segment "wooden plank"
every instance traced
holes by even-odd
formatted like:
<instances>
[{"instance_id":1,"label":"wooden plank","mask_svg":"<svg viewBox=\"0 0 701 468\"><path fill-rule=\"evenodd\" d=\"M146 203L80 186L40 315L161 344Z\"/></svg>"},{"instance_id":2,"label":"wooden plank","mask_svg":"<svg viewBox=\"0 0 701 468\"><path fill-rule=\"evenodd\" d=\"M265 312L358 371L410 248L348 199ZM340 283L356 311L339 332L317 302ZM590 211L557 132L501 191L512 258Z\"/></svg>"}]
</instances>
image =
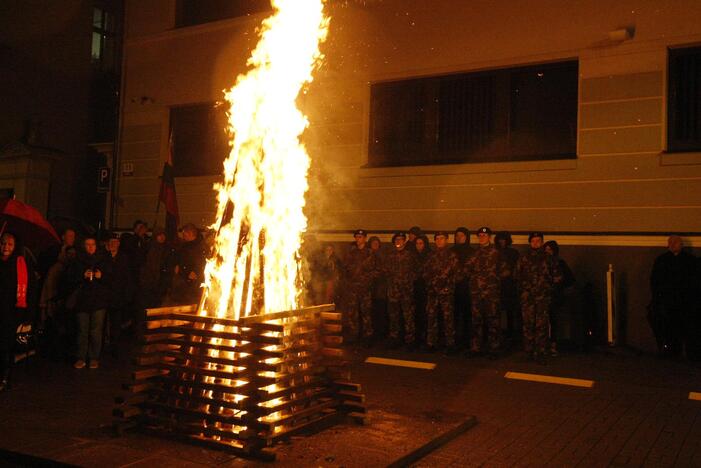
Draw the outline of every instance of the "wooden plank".
<instances>
[{"instance_id":1,"label":"wooden plank","mask_svg":"<svg viewBox=\"0 0 701 468\"><path fill-rule=\"evenodd\" d=\"M147 391L152 388L153 388L153 384L146 382L140 383L125 384L122 386L123 390L131 392L136 394Z\"/></svg>"},{"instance_id":2,"label":"wooden plank","mask_svg":"<svg viewBox=\"0 0 701 468\"><path fill-rule=\"evenodd\" d=\"M455 427L436 438L419 447L413 451L397 459L388 465L388 468L395 468L406 467L412 465L433 451L449 442L473 427L477 424L477 420L475 416L471 416Z\"/></svg>"},{"instance_id":3,"label":"wooden plank","mask_svg":"<svg viewBox=\"0 0 701 468\"><path fill-rule=\"evenodd\" d=\"M326 414L313 419L302 424L300 424L290 428L286 428L270 437L271 441L275 441L287 438L303 431L310 431L318 428L324 424L328 424L329 425L334 422L338 422L339 420L340 413L336 412L330 412Z\"/></svg>"},{"instance_id":4,"label":"wooden plank","mask_svg":"<svg viewBox=\"0 0 701 468\"><path fill-rule=\"evenodd\" d=\"M235 425L246 425L255 429L260 430L268 431L272 429L272 424L255 420L248 420L244 421L241 416L216 414L201 410L177 407L153 401L148 401L138 405L142 408L146 408L157 411L170 415L176 415L209 421Z\"/></svg>"},{"instance_id":5,"label":"wooden plank","mask_svg":"<svg viewBox=\"0 0 701 468\"><path fill-rule=\"evenodd\" d=\"M145 338L149 338L149 336L162 334L180 336L193 337L191 336L236 341L243 341L259 343L264 343L268 345L278 345L282 343L281 337L272 337L259 335L238 333L232 332L216 331L205 329L201 329L186 327L174 327L163 327L155 329L146 330L145 334ZM168 336L168 338L173 338L173 336Z\"/></svg>"},{"instance_id":6,"label":"wooden plank","mask_svg":"<svg viewBox=\"0 0 701 468\"><path fill-rule=\"evenodd\" d=\"M172 306L146 309L146 313L147 317L151 317L175 313L179 313L183 314L190 313L195 313L197 309L196 303L191 305Z\"/></svg>"},{"instance_id":7,"label":"wooden plank","mask_svg":"<svg viewBox=\"0 0 701 468\"><path fill-rule=\"evenodd\" d=\"M337 393L341 399L345 401L349 401L361 403L365 403L365 395L362 393L351 391L346 390L342 390Z\"/></svg>"},{"instance_id":8,"label":"wooden plank","mask_svg":"<svg viewBox=\"0 0 701 468\"><path fill-rule=\"evenodd\" d=\"M160 368L150 368L146 369L137 370L132 372L132 380L136 381L143 380L156 376L162 375L166 372Z\"/></svg>"},{"instance_id":9,"label":"wooden plank","mask_svg":"<svg viewBox=\"0 0 701 468\"><path fill-rule=\"evenodd\" d=\"M268 322L291 317L297 317L335 310L335 304L324 304L326 305L321 305L292 310L273 313L269 313L260 315L255 315L241 318L241 323L246 324L264 322Z\"/></svg>"},{"instance_id":10,"label":"wooden plank","mask_svg":"<svg viewBox=\"0 0 701 468\"><path fill-rule=\"evenodd\" d=\"M332 348L325 347L321 349L321 354L324 356L339 357L343 357L345 353L344 349Z\"/></svg>"},{"instance_id":11,"label":"wooden plank","mask_svg":"<svg viewBox=\"0 0 701 468\"><path fill-rule=\"evenodd\" d=\"M334 334L338 333L342 333L342 325L324 323L322 326L322 331L325 333Z\"/></svg>"},{"instance_id":12,"label":"wooden plank","mask_svg":"<svg viewBox=\"0 0 701 468\"><path fill-rule=\"evenodd\" d=\"M278 382L277 378L271 377L266 377L258 375L252 375L256 372L245 368L239 371L221 371L217 369L210 369L202 367L162 363L156 365L153 372L145 378L152 377L156 375L162 375L166 372L178 372L186 375L203 377L204 376L213 377L221 379L234 380L255 380L258 385L269 385ZM148 370L138 371L146 373Z\"/></svg>"},{"instance_id":13,"label":"wooden plank","mask_svg":"<svg viewBox=\"0 0 701 468\"><path fill-rule=\"evenodd\" d=\"M338 322L342 321L342 313L340 312L324 312L320 313L320 315L321 320L330 321L338 321Z\"/></svg>"},{"instance_id":14,"label":"wooden plank","mask_svg":"<svg viewBox=\"0 0 701 468\"><path fill-rule=\"evenodd\" d=\"M315 416L325 410L338 405L337 401L333 399L326 399L326 400L311 406L302 410L292 411L276 420L269 423L275 426L295 426L294 421L301 419L304 419Z\"/></svg>"},{"instance_id":15,"label":"wooden plank","mask_svg":"<svg viewBox=\"0 0 701 468\"><path fill-rule=\"evenodd\" d=\"M335 346L339 346L342 345L343 341L343 337L342 336L330 335L324 335L322 338L322 342L326 345L331 347Z\"/></svg>"}]
</instances>

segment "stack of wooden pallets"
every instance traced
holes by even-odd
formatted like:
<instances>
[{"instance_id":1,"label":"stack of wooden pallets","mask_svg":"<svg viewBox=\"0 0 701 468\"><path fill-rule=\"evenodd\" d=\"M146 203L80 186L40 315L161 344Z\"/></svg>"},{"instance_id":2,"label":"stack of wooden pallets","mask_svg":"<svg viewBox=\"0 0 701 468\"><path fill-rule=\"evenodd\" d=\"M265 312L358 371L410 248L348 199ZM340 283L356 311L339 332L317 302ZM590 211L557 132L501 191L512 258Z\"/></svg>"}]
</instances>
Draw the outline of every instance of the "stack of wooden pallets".
<instances>
[{"instance_id":1,"label":"stack of wooden pallets","mask_svg":"<svg viewBox=\"0 0 701 468\"><path fill-rule=\"evenodd\" d=\"M350 382L348 363L343 359L341 315L332 304L289 311L248 317L238 320L198 315L196 306L167 307L148 310L144 341L136 357L131 383L124 385L125 393L118 397L114 413L116 431L136 427L154 433L178 437L245 455L268 459L275 458L271 447L276 441L306 430L313 430L347 420L363 423L365 416L364 396L359 385Z\"/></svg>"}]
</instances>

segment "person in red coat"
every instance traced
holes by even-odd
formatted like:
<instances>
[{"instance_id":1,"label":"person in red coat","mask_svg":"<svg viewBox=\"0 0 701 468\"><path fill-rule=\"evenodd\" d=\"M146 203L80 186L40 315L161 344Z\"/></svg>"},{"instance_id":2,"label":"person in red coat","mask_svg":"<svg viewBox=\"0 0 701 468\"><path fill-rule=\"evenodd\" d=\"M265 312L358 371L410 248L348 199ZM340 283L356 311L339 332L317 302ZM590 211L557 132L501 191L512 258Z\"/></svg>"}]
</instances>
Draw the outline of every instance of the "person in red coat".
<instances>
[{"instance_id":1,"label":"person in red coat","mask_svg":"<svg viewBox=\"0 0 701 468\"><path fill-rule=\"evenodd\" d=\"M34 292L34 275L31 269L31 264L25 260L14 234L6 232L2 235L0 245L0 392L9 388L11 368L13 361L13 347L16 340L17 329L20 324L30 322L32 318L31 298Z\"/></svg>"}]
</instances>

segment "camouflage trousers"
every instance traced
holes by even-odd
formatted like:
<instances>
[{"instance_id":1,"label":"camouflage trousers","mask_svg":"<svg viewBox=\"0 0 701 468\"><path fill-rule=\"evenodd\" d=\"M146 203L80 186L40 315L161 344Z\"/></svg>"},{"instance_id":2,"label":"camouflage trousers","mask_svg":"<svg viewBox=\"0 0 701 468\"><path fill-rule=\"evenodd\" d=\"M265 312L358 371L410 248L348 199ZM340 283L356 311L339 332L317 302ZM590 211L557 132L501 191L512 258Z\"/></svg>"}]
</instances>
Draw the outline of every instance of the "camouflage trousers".
<instances>
[{"instance_id":1,"label":"camouflage trousers","mask_svg":"<svg viewBox=\"0 0 701 468\"><path fill-rule=\"evenodd\" d=\"M413 300L413 293L407 297L402 297L396 301L389 301L388 305L389 325L389 335L391 339L399 339L401 321L402 315L404 323L404 342L409 345L415 341L415 306Z\"/></svg>"},{"instance_id":2,"label":"camouflage trousers","mask_svg":"<svg viewBox=\"0 0 701 468\"><path fill-rule=\"evenodd\" d=\"M373 335L372 318L372 301L369 289L367 292L349 292L346 302L345 308L347 313L347 318L346 322L348 330L348 335L352 338L360 338L360 326L362 322L363 337L369 337Z\"/></svg>"},{"instance_id":3,"label":"camouflage trousers","mask_svg":"<svg viewBox=\"0 0 701 468\"><path fill-rule=\"evenodd\" d=\"M528 353L534 352L544 354L549 344L549 312L550 300L546 297L537 297L527 293L521 293L521 307L523 322L523 332L524 350Z\"/></svg>"},{"instance_id":4,"label":"camouflage trousers","mask_svg":"<svg viewBox=\"0 0 701 468\"><path fill-rule=\"evenodd\" d=\"M435 294L429 293L427 300L427 329L426 344L430 346L436 346L438 341L438 317L439 309L442 314L444 327L445 346L454 346L455 342L454 313L454 294Z\"/></svg>"},{"instance_id":5,"label":"camouflage trousers","mask_svg":"<svg viewBox=\"0 0 701 468\"><path fill-rule=\"evenodd\" d=\"M489 352L493 352L498 350L500 343L501 328L500 323L500 318L499 295L479 295L473 294L471 300L472 330L471 351L476 352L481 352L485 339L485 329Z\"/></svg>"}]
</instances>

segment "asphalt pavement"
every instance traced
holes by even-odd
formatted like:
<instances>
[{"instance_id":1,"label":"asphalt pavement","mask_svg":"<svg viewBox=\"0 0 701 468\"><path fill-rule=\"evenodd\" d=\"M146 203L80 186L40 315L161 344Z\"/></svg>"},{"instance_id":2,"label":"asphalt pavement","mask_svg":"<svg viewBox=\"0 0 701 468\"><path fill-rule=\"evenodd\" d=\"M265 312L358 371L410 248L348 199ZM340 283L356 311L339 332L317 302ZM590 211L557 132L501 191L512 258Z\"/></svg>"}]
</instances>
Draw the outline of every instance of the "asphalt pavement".
<instances>
[{"instance_id":1,"label":"asphalt pavement","mask_svg":"<svg viewBox=\"0 0 701 468\"><path fill-rule=\"evenodd\" d=\"M368 467L386 466L428 444L439 446L415 462L416 466L701 466L701 367L690 363L664 360L619 349L601 349L587 353L564 353L544 366L527 360L522 353L513 353L496 360L386 350L378 348L347 348L354 382L362 384L368 410L367 425L338 425L309 436L298 436L275 447L278 466ZM5 465L34 464L46 460L81 466L110 467L115 466L261 466L270 464L239 458L229 453L133 432L115 438L111 426L114 398L131 369L124 349L121 359L105 358L98 370L74 370L69 364L36 357L17 365L13 389L0 395L0 449L0 459ZM436 440L474 416L478 424L435 445Z\"/></svg>"}]
</instances>

